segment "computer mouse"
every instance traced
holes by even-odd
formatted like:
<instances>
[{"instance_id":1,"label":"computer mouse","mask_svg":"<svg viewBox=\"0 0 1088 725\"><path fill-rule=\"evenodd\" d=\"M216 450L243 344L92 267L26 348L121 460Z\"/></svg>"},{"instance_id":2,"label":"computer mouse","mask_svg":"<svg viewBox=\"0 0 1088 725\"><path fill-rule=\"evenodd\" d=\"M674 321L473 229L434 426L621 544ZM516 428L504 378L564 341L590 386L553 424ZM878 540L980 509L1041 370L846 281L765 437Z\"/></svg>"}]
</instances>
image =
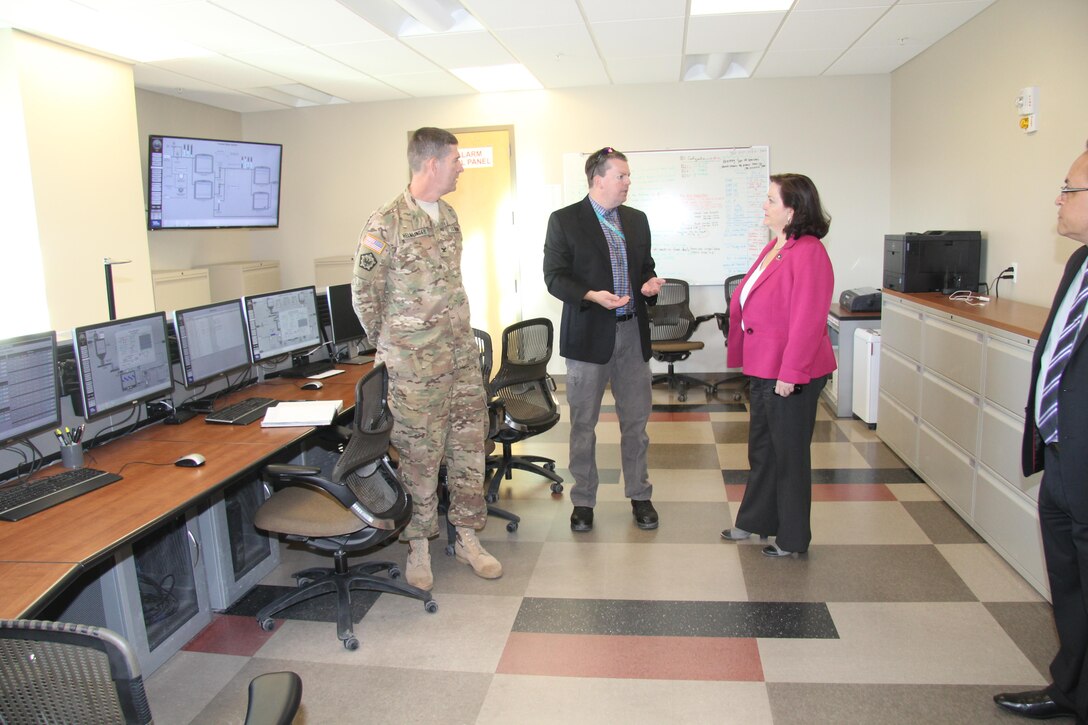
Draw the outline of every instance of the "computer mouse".
<instances>
[{"instance_id":1,"label":"computer mouse","mask_svg":"<svg viewBox=\"0 0 1088 725\"><path fill-rule=\"evenodd\" d=\"M175 465L181 467L196 467L203 466L207 460L202 454L196 453L190 453L179 458L175 461Z\"/></svg>"},{"instance_id":2,"label":"computer mouse","mask_svg":"<svg viewBox=\"0 0 1088 725\"><path fill-rule=\"evenodd\" d=\"M317 390L321 389L325 386L321 381L317 380L314 380L304 383L301 387L302 390Z\"/></svg>"}]
</instances>

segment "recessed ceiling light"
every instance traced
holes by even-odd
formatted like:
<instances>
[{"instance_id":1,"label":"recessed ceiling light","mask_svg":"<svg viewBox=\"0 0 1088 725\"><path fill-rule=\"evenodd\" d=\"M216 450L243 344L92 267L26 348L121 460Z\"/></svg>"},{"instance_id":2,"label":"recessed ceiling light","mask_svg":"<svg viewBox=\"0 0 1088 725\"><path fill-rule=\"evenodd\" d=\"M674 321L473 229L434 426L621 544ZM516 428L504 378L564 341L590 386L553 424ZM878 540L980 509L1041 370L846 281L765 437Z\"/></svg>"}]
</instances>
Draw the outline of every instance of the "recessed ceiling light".
<instances>
[{"instance_id":1,"label":"recessed ceiling light","mask_svg":"<svg viewBox=\"0 0 1088 725\"><path fill-rule=\"evenodd\" d=\"M690 16L696 16L764 12L779 12L787 10L793 5L793 0L691 0Z\"/></svg>"},{"instance_id":2,"label":"recessed ceiling light","mask_svg":"<svg viewBox=\"0 0 1088 725\"><path fill-rule=\"evenodd\" d=\"M538 90L543 87L536 78L521 64L508 64L504 65L471 67L450 69L453 74L470 86L481 92L495 92L521 90Z\"/></svg>"}]
</instances>

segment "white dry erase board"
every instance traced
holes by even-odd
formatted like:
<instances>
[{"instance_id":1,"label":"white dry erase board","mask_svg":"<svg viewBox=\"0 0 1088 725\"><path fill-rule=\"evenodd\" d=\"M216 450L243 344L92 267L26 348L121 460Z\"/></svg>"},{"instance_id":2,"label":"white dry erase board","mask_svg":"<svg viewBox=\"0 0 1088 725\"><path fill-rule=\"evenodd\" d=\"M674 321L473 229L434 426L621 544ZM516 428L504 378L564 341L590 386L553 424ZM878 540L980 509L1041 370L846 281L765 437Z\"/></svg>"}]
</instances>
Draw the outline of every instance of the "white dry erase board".
<instances>
[{"instance_id":1,"label":"white dry erase board","mask_svg":"<svg viewBox=\"0 0 1088 725\"><path fill-rule=\"evenodd\" d=\"M632 183L626 205L640 209L647 214L652 234L652 251L658 276L685 279L690 285L721 285L725 277L746 272L768 241L768 233L762 222L769 175L769 146L643 151L624 151L631 169ZM587 191L584 169L587 153L564 154L564 196L566 204L573 203L584 197Z\"/></svg>"}]
</instances>

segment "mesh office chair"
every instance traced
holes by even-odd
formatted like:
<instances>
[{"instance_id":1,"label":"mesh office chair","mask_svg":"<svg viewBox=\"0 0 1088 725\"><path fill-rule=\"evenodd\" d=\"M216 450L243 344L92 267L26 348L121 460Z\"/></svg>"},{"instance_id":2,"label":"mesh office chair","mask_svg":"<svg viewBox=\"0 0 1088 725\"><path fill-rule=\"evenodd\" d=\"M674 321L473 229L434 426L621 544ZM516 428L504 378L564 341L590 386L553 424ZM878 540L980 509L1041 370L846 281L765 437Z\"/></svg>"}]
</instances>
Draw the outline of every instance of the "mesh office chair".
<instances>
[{"instance_id":1,"label":"mesh office chair","mask_svg":"<svg viewBox=\"0 0 1088 725\"><path fill-rule=\"evenodd\" d=\"M153 722L138 661L129 643L115 632L102 627L37 620L0 620L0 722L13 725L47 723L144 724ZM260 675L250 682L246 725L286 725L293 720L301 701L302 681L295 672L277 672Z\"/></svg>"},{"instance_id":2,"label":"mesh office chair","mask_svg":"<svg viewBox=\"0 0 1088 725\"><path fill-rule=\"evenodd\" d=\"M727 346L730 318L730 307L731 301L745 275L740 274L727 277L724 282L725 312L713 314ZM713 384L710 393L716 395L720 387L733 390L732 396L734 401L739 401L748 383L747 377L742 372L725 376Z\"/></svg>"},{"instance_id":3,"label":"mesh office chair","mask_svg":"<svg viewBox=\"0 0 1088 725\"><path fill-rule=\"evenodd\" d=\"M653 375L652 385L666 381L671 389L676 389L678 401L685 402L688 385L703 386L709 395L712 386L701 379L681 373L676 373L674 367L675 363L688 359L692 352L705 348L703 342L690 339L699 325L714 315L694 317L689 307L689 287L686 281L668 277L658 293L656 304L648 307L652 353L654 359L667 364L667 372Z\"/></svg>"},{"instance_id":4,"label":"mesh office chair","mask_svg":"<svg viewBox=\"0 0 1088 725\"><path fill-rule=\"evenodd\" d=\"M488 467L494 471L485 496L488 502L496 502L501 479L511 479L514 468L536 473L550 480L552 493L562 493L564 479L555 473L555 460L535 455L512 455L512 444L547 431L557 423L560 417L558 405L553 394L557 386L546 370L553 350L553 326L548 318L535 318L510 325L502 332L502 352L500 368L488 387L492 396L498 398L503 407L503 414L493 440L502 446L502 455L488 457Z\"/></svg>"},{"instance_id":5,"label":"mesh office chair","mask_svg":"<svg viewBox=\"0 0 1088 725\"><path fill-rule=\"evenodd\" d=\"M423 601L427 612L437 612L437 604L429 593L398 580L401 569L392 561L371 561L348 567L347 554L373 549L399 533L411 518L411 498L400 484L387 454L394 419L387 405L388 374L384 364L378 364L357 384L354 422L343 451L329 475L325 475L319 467L276 464L264 468L266 480L282 486L255 512L254 525L319 551L332 552L335 568L311 568L295 573L299 588L262 608L257 615L258 624L267 631L274 627L273 615L294 604L325 593L337 592L338 635L346 649L353 650L360 646L352 631L351 589L396 593ZM390 579L376 575L388 570Z\"/></svg>"},{"instance_id":6,"label":"mesh office chair","mask_svg":"<svg viewBox=\"0 0 1088 725\"><path fill-rule=\"evenodd\" d=\"M485 472L485 480L489 480L488 473L493 469L491 455L495 447L494 438L504 417L505 411L499 398L492 396L488 393L489 428L485 445L485 453L489 464ZM490 335L485 331L473 328L479 354L479 359L485 392L489 390L490 375L493 365L493 347ZM445 550L446 555L454 556L455 526L448 520L448 511L450 503L447 482L447 474L444 461L439 472L439 513L446 513L447 543ZM507 521L506 530L512 533L518 530L520 517L510 512L494 506L489 503L487 507L487 514Z\"/></svg>"}]
</instances>

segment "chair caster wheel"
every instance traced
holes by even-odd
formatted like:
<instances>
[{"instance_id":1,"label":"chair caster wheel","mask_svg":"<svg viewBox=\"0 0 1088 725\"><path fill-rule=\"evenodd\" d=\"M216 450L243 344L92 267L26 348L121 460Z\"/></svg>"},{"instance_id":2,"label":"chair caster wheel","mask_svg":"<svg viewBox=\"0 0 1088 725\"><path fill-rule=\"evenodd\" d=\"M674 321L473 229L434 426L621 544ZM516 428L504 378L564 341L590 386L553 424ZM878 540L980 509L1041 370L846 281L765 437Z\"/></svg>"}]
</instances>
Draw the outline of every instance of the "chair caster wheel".
<instances>
[{"instance_id":1,"label":"chair caster wheel","mask_svg":"<svg viewBox=\"0 0 1088 725\"><path fill-rule=\"evenodd\" d=\"M484 497L486 503L495 503L497 500L497 495L492 493L487 493Z\"/></svg>"},{"instance_id":2,"label":"chair caster wheel","mask_svg":"<svg viewBox=\"0 0 1088 725\"><path fill-rule=\"evenodd\" d=\"M509 522L506 526L506 530L511 533L518 531L518 522Z\"/></svg>"},{"instance_id":3,"label":"chair caster wheel","mask_svg":"<svg viewBox=\"0 0 1088 725\"><path fill-rule=\"evenodd\" d=\"M389 567L388 572L390 579L399 579L401 575L401 570L398 566L394 565Z\"/></svg>"},{"instance_id":4,"label":"chair caster wheel","mask_svg":"<svg viewBox=\"0 0 1088 725\"><path fill-rule=\"evenodd\" d=\"M455 555L455 548L453 544L447 544L444 550L446 556L451 557Z\"/></svg>"},{"instance_id":5,"label":"chair caster wheel","mask_svg":"<svg viewBox=\"0 0 1088 725\"><path fill-rule=\"evenodd\" d=\"M343 644L346 650L352 651L357 650L359 646L359 641L355 637L351 637L343 641Z\"/></svg>"},{"instance_id":6,"label":"chair caster wheel","mask_svg":"<svg viewBox=\"0 0 1088 725\"><path fill-rule=\"evenodd\" d=\"M550 472L554 472L556 468L555 462L548 462L543 465L544 469Z\"/></svg>"},{"instance_id":7,"label":"chair caster wheel","mask_svg":"<svg viewBox=\"0 0 1088 725\"><path fill-rule=\"evenodd\" d=\"M297 588L303 588L311 583L313 581L307 577L297 577L296 584Z\"/></svg>"},{"instance_id":8,"label":"chair caster wheel","mask_svg":"<svg viewBox=\"0 0 1088 725\"><path fill-rule=\"evenodd\" d=\"M431 600L424 603L424 607L427 612L432 614L438 612L438 604L435 600Z\"/></svg>"},{"instance_id":9,"label":"chair caster wheel","mask_svg":"<svg viewBox=\"0 0 1088 725\"><path fill-rule=\"evenodd\" d=\"M553 482L550 487L552 492L556 494L560 494L564 491L563 483Z\"/></svg>"},{"instance_id":10,"label":"chair caster wheel","mask_svg":"<svg viewBox=\"0 0 1088 725\"><path fill-rule=\"evenodd\" d=\"M259 624L260 628L264 631L272 631L275 626L275 621L271 618L267 618L260 621Z\"/></svg>"}]
</instances>

